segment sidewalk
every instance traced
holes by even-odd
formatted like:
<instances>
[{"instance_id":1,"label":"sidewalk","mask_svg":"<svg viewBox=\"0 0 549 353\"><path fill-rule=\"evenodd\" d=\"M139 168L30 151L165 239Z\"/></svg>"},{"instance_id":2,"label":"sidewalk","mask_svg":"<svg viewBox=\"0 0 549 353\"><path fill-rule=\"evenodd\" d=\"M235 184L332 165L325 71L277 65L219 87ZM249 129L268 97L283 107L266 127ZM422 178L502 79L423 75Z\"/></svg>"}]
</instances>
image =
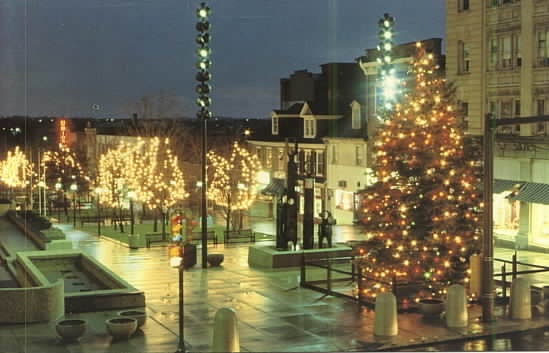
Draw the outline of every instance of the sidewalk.
<instances>
[{"instance_id":1,"label":"sidewalk","mask_svg":"<svg viewBox=\"0 0 549 353\"><path fill-rule=\"evenodd\" d=\"M471 306L469 327L463 329L447 329L442 320L429 321L414 313L399 315L399 335L392 338L378 338L373 335L374 312L347 300L329 296L299 287L299 273L298 269L264 270L249 268L247 264L248 244L240 246L209 247L208 252L225 253L225 260L221 267L204 270L199 263L184 274L185 291L184 315L185 339L193 352L209 351L213 333L213 319L217 310L223 307L235 308L240 321L239 327L241 350L255 352L303 352L308 351L327 352L413 349L423 345L454 340L465 340L549 326L549 320L542 318L524 321L507 320L500 307L496 313L497 321L486 324L479 321L480 307ZM114 342L105 330L104 320L117 314L113 312L101 312L65 315L69 317L81 317L89 320L90 326L85 336L77 343L66 344L57 339L53 323L22 325L0 325L0 352L72 352L174 352L178 341L178 292L177 271L169 267L165 247L134 250L72 229L71 225L61 225L73 243L73 247L92 255L138 289L145 291L148 317L146 325L129 340ZM360 235L350 231L349 227L341 226L335 229L335 242L360 239ZM519 251L519 260L534 259L536 264L549 263L549 255ZM512 250L496 249L496 257L510 258ZM535 275L536 280L549 282L549 273ZM253 226L264 230L268 229L268 221Z\"/></svg>"}]
</instances>

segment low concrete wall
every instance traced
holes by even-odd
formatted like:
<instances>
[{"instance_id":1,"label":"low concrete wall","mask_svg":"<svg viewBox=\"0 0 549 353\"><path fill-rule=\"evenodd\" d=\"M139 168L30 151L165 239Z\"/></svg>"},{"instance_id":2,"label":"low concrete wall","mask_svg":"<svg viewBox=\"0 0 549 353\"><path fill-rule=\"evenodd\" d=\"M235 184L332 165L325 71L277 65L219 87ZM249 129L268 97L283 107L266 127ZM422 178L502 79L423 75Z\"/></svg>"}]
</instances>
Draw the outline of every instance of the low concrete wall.
<instances>
[{"instance_id":1,"label":"low concrete wall","mask_svg":"<svg viewBox=\"0 0 549 353\"><path fill-rule=\"evenodd\" d=\"M15 211L9 211L6 215L9 220L20 229L20 231L24 234L41 250L46 250L49 240L43 233L32 230L25 220L17 215Z\"/></svg>"},{"instance_id":2,"label":"low concrete wall","mask_svg":"<svg viewBox=\"0 0 549 353\"><path fill-rule=\"evenodd\" d=\"M51 285L38 287L18 288L8 288L4 289L0 288L0 303L1 310L0 319L0 323L7 323L11 324L24 323L44 322L56 320L63 316L65 312L64 295L64 285L63 280L59 280Z\"/></svg>"}]
</instances>

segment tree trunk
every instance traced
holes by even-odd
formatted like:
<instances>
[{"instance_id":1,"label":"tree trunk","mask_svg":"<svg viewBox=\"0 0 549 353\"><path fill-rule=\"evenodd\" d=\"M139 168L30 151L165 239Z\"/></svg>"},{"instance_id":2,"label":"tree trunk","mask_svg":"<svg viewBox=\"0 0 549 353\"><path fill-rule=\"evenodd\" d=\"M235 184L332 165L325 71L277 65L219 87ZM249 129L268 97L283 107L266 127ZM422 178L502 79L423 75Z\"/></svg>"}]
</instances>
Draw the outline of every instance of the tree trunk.
<instances>
[{"instance_id":1,"label":"tree trunk","mask_svg":"<svg viewBox=\"0 0 549 353\"><path fill-rule=\"evenodd\" d=\"M166 212L161 212L162 230L162 239L165 240L166 238Z\"/></svg>"}]
</instances>

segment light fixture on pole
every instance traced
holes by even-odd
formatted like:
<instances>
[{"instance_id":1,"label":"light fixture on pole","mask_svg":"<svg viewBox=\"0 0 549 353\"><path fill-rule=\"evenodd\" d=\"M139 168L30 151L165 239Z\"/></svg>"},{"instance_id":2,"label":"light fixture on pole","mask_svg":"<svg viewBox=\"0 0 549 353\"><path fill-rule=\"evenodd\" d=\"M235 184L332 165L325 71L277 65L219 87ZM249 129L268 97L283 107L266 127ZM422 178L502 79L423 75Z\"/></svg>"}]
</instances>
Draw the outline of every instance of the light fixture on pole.
<instances>
[{"instance_id":1,"label":"light fixture on pole","mask_svg":"<svg viewBox=\"0 0 549 353\"><path fill-rule=\"evenodd\" d=\"M179 338L178 347L175 353L180 353L187 352L185 345L184 338L184 279L183 275L184 267L184 248L182 244L176 243L177 244L172 244L168 247L168 251L170 266L178 269L179 289Z\"/></svg>"},{"instance_id":2,"label":"light fixture on pole","mask_svg":"<svg viewBox=\"0 0 549 353\"><path fill-rule=\"evenodd\" d=\"M62 186L62 184L58 182L54 185L57 195L57 202L58 218L58 222L60 222L61 218L60 218L61 216L59 204L59 191L61 190Z\"/></svg>"},{"instance_id":3,"label":"light fixture on pole","mask_svg":"<svg viewBox=\"0 0 549 353\"><path fill-rule=\"evenodd\" d=\"M133 235L134 233L134 226L135 222L134 217L134 206L133 202L136 196L136 193L133 191L129 191L128 194L129 203L130 213L130 235Z\"/></svg>"},{"instance_id":4,"label":"light fixture on pole","mask_svg":"<svg viewBox=\"0 0 549 353\"><path fill-rule=\"evenodd\" d=\"M73 227L76 228L76 194L78 187L76 183L72 183L70 186L70 189L73 193Z\"/></svg>"},{"instance_id":5,"label":"light fixture on pole","mask_svg":"<svg viewBox=\"0 0 549 353\"><path fill-rule=\"evenodd\" d=\"M102 220L101 217L100 198L100 194L101 194L103 190L101 187L97 187L95 188L96 198L97 218L97 226L98 238L101 234L101 224Z\"/></svg>"},{"instance_id":6,"label":"light fixture on pole","mask_svg":"<svg viewBox=\"0 0 549 353\"><path fill-rule=\"evenodd\" d=\"M212 114L209 109L212 101L209 95L212 88L209 83L211 76L209 69L212 63L210 58L211 50L209 43L211 39L210 31L211 25L208 19L211 9L202 1L196 12L198 20L196 24L196 28L198 32L196 39L198 45L197 52L198 59L197 66L198 71L195 77L198 82L196 89L198 96L196 102L199 109L197 116L202 122L201 173L202 184L201 193L201 225L202 263L202 267L207 269L207 183L206 179L207 153L207 120L211 118Z\"/></svg>"},{"instance_id":7,"label":"light fixture on pole","mask_svg":"<svg viewBox=\"0 0 549 353\"><path fill-rule=\"evenodd\" d=\"M377 62L379 66L378 71L381 84L380 100L381 104L381 111L393 109L396 99L398 80L396 77L396 71L394 67L392 55L394 33L393 29L394 23L394 18L385 12L383 19L382 17L378 22L379 31L378 35L379 43L377 47L378 53ZM379 119L381 114L377 114Z\"/></svg>"}]
</instances>

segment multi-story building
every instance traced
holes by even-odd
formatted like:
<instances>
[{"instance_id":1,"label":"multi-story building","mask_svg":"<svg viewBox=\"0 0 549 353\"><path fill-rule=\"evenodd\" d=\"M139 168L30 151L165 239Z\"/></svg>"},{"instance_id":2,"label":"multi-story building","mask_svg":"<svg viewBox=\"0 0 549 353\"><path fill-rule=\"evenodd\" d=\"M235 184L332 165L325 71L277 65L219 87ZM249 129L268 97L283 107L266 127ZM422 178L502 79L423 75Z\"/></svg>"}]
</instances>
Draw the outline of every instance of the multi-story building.
<instances>
[{"instance_id":1,"label":"multi-story building","mask_svg":"<svg viewBox=\"0 0 549 353\"><path fill-rule=\"evenodd\" d=\"M497 118L524 117L547 115L549 110L549 6L549 0L446 0L447 78L455 82L459 101L466 117L468 134L481 135L484 128L483 123L485 114L491 113ZM494 168L494 222L496 238L521 248L549 247L549 156L548 122L497 127Z\"/></svg>"}]
</instances>

